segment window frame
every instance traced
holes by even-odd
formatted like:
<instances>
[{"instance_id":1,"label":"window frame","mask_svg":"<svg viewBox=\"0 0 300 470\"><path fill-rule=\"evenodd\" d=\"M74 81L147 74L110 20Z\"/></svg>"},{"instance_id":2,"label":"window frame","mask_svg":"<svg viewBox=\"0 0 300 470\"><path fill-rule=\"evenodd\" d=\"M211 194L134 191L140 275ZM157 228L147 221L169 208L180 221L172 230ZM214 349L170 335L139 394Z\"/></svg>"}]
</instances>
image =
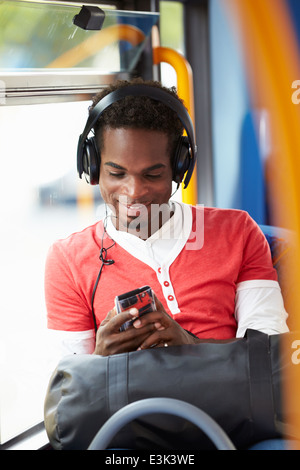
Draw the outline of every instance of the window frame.
<instances>
[{"instance_id":1,"label":"window frame","mask_svg":"<svg viewBox=\"0 0 300 470\"><path fill-rule=\"evenodd\" d=\"M45 428L43 421L10 440L0 445L0 451L3 450L50 450L51 448Z\"/></svg>"},{"instance_id":2,"label":"window frame","mask_svg":"<svg viewBox=\"0 0 300 470\"><path fill-rule=\"evenodd\" d=\"M88 100L102 88L110 84L119 79L130 79L131 74L123 72L108 74L97 74L93 72L74 71L37 72L4 72L0 74L3 89L2 104L7 105L38 104L72 101L84 101ZM80 80L81 85L77 86Z\"/></svg>"}]
</instances>

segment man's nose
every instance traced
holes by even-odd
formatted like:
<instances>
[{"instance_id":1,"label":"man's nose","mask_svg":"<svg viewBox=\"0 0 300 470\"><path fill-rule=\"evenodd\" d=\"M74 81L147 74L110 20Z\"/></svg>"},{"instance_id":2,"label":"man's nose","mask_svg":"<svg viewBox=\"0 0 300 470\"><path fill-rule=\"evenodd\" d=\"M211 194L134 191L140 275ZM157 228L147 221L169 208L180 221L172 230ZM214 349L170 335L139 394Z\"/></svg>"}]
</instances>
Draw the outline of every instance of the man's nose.
<instances>
[{"instance_id":1,"label":"man's nose","mask_svg":"<svg viewBox=\"0 0 300 470\"><path fill-rule=\"evenodd\" d=\"M146 195L148 191L147 185L145 181L142 178L138 177L131 177L127 182L126 186L124 189L124 194L133 201L138 201L144 198Z\"/></svg>"}]
</instances>

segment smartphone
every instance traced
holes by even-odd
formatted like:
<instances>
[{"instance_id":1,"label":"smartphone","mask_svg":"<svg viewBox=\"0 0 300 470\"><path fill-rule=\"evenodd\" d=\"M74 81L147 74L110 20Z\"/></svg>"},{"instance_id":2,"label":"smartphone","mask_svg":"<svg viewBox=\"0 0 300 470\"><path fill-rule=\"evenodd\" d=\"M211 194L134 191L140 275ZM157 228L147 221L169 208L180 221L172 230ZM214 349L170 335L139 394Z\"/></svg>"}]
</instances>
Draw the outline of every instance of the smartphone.
<instances>
[{"instance_id":1,"label":"smartphone","mask_svg":"<svg viewBox=\"0 0 300 470\"><path fill-rule=\"evenodd\" d=\"M139 312L139 317L156 309L155 301L153 292L150 286L144 286L139 288L118 296L115 298L115 302L117 313L121 313L132 308L137 308ZM134 321L134 319L124 323L121 327L119 331L125 331Z\"/></svg>"}]
</instances>

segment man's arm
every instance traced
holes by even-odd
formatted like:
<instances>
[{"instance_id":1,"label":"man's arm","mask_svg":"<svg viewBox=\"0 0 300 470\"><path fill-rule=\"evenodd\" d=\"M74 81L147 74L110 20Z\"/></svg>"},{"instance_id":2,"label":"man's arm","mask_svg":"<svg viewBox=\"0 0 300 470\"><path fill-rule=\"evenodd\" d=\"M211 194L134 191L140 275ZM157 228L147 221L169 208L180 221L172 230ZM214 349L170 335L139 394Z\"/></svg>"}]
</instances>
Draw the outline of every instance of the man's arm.
<instances>
[{"instance_id":1,"label":"man's arm","mask_svg":"<svg viewBox=\"0 0 300 470\"><path fill-rule=\"evenodd\" d=\"M255 329L263 332L267 334L273 334L284 333L288 331L287 323L286 322L288 315L285 309L280 287L278 281L258 280L241 282L237 287L235 315L238 325L236 336L243 337L247 328Z\"/></svg>"},{"instance_id":2,"label":"man's arm","mask_svg":"<svg viewBox=\"0 0 300 470\"><path fill-rule=\"evenodd\" d=\"M44 282L46 306L47 310L47 325L49 332L48 336L50 342L57 351L58 349L60 357L68 354L89 354L93 352L95 347L95 334L91 315L89 307L79 293L78 288L75 283L69 261L64 253L61 249L59 243L54 243L49 250L45 266L45 278Z\"/></svg>"}]
</instances>

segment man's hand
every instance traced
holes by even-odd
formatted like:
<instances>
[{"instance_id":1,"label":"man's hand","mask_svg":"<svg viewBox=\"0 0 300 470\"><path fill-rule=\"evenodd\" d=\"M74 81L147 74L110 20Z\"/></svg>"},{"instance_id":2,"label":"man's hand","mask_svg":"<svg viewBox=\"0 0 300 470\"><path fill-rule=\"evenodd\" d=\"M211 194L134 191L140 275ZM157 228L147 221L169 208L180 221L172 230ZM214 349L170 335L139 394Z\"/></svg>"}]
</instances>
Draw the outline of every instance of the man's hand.
<instances>
[{"instance_id":1,"label":"man's hand","mask_svg":"<svg viewBox=\"0 0 300 470\"><path fill-rule=\"evenodd\" d=\"M105 356L125 352L137 350L147 337L155 329L155 325L152 323L147 324L144 328L137 330L131 326L126 331L120 331L121 326L128 321L138 317L138 311L135 307L126 312L117 314L116 309L114 307L108 314L101 324L97 332L95 349L94 354L102 355Z\"/></svg>"},{"instance_id":2,"label":"man's hand","mask_svg":"<svg viewBox=\"0 0 300 470\"><path fill-rule=\"evenodd\" d=\"M94 353L103 356L155 347L160 347L172 345L189 344L194 344L198 342L196 338L193 337L177 324L166 312L162 304L155 295L156 306L157 310L146 314L138 318L138 310L134 308L126 312L117 315L115 307L110 311L99 327L96 338L96 345ZM120 327L127 321L137 318L126 331L120 331Z\"/></svg>"},{"instance_id":3,"label":"man's hand","mask_svg":"<svg viewBox=\"0 0 300 470\"><path fill-rule=\"evenodd\" d=\"M156 327L154 328L140 345L137 349L146 349L152 347L165 347L173 345L192 344L196 344L201 341L193 336L186 331L174 320L168 315L163 306L156 296L155 297L156 306L157 310L138 318L133 324L134 329L139 330L140 328L144 328L151 323Z\"/></svg>"}]
</instances>

